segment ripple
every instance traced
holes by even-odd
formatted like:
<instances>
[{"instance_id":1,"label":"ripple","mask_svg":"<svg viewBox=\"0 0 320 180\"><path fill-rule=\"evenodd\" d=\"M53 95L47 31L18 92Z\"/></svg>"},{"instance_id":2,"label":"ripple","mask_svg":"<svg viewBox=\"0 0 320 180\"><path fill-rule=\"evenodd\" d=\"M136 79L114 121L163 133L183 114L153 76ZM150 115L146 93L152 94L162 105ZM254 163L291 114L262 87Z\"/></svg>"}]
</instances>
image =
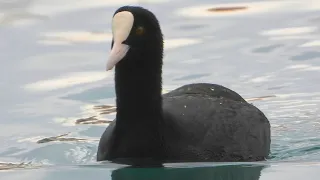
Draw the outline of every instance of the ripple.
<instances>
[{"instance_id":1,"label":"ripple","mask_svg":"<svg viewBox=\"0 0 320 180\"><path fill-rule=\"evenodd\" d=\"M111 0L89 0L91 1L83 0L67 0L69 1L61 0L55 0L54 2L50 0L41 0L43 1L38 1L30 7L29 8L30 11L39 14L51 15L55 15L67 12L94 8L109 7L115 7L127 4L137 3L137 0L119 0L115 1ZM167 1L165 0L139 0L139 3L161 3Z\"/></svg>"},{"instance_id":2,"label":"ripple","mask_svg":"<svg viewBox=\"0 0 320 180\"><path fill-rule=\"evenodd\" d=\"M274 76L268 75L266 76L256 77L250 80L249 81L257 83L260 82L264 82L271 81L271 79L270 78Z\"/></svg>"},{"instance_id":3,"label":"ripple","mask_svg":"<svg viewBox=\"0 0 320 180\"><path fill-rule=\"evenodd\" d=\"M236 11L240 11L248 9L247 7L243 6L231 6L229 7L219 7L209 8L208 11L213 12L225 12Z\"/></svg>"},{"instance_id":4,"label":"ripple","mask_svg":"<svg viewBox=\"0 0 320 180\"><path fill-rule=\"evenodd\" d=\"M82 72L70 73L63 76L47 80L44 80L32 83L25 85L24 88L25 89L29 91L48 91L55 90L63 88L71 87L76 85L94 82L102 80L106 78L107 77L109 73L103 71L101 72Z\"/></svg>"},{"instance_id":5,"label":"ripple","mask_svg":"<svg viewBox=\"0 0 320 180\"><path fill-rule=\"evenodd\" d=\"M243 15L262 14L266 13L269 14L273 12L275 13L292 12L296 11L319 10L320 8L320 2L316 0L308 0L302 1L290 0L285 1L276 1L254 2L228 3L218 4L207 4L181 8L175 13L180 16L193 17L224 17L222 16L230 17L234 17Z\"/></svg>"},{"instance_id":6,"label":"ripple","mask_svg":"<svg viewBox=\"0 0 320 180\"><path fill-rule=\"evenodd\" d=\"M61 51L46 53L38 54L27 58L20 62L19 68L25 70L34 72L35 71L51 71L56 72L60 70L65 71L71 71L81 69L85 67L95 67L100 66L105 63L106 59L106 53L97 51L67 51L63 50L65 51Z\"/></svg>"},{"instance_id":7,"label":"ripple","mask_svg":"<svg viewBox=\"0 0 320 180\"><path fill-rule=\"evenodd\" d=\"M305 27L294 27L286 28L274 29L261 32L261 35L272 36L284 36L297 35L301 35L311 33L316 31L317 29L317 27L311 26L307 26Z\"/></svg>"},{"instance_id":8,"label":"ripple","mask_svg":"<svg viewBox=\"0 0 320 180\"><path fill-rule=\"evenodd\" d=\"M68 133L64 134L56 136L43 138L39 140L38 139L36 143L40 144L52 142L84 142L95 141L99 141L99 139L91 139L85 138L69 137L64 137L66 136L70 134L71 133Z\"/></svg>"},{"instance_id":9,"label":"ripple","mask_svg":"<svg viewBox=\"0 0 320 180\"><path fill-rule=\"evenodd\" d=\"M29 169L40 168L41 166L42 165L30 163L23 163L25 162L19 163L12 163L0 162L0 171L2 172L6 170L21 169Z\"/></svg>"},{"instance_id":10,"label":"ripple","mask_svg":"<svg viewBox=\"0 0 320 180\"><path fill-rule=\"evenodd\" d=\"M192 38L178 38L174 39L171 39L165 40L164 45L164 49L173 49L185 46L193 45L196 44L201 43L201 40Z\"/></svg>"},{"instance_id":11,"label":"ripple","mask_svg":"<svg viewBox=\"0 0 320 180\"><path fill-rule=\"evenodd\" d=\"M298 39L309 39L313 38L312 33L316 32L318 29L317 27L311 26L306 26L304 27L292 27L273 29L267 30L260 32L260 35L269 37L270 40L279 40Z\"/></svg>"},{"instance_id":12,"label":"ripple","mask_svg":"<svg viewBox=\"0 0 320 180\"><path fill-rule=\"evenodd\" d=\"M55 0L54 3L50 0L43 0L39 1L29 0L23 0L7 1L5 0L4 2L0 1L0 25L31 25L41 20L48 20L52 16L53 16L74 11L78 11L90 9L94 8L109 7L115 7L120 6L126 4L139 3L143 3L156 4L165 2L168 0L119 0L115 1L109 0L89 0L91 1L83 0Z\"/></svg>"},{"instance_id":13,"label":"ripple","mask_svg":"<svg viewBox=\"0 0 320 180\"><path fill-rule=\"evenodd\" d=\"M286 69L292 69L298 71L318 71L320 70L320 66L311 65L307 64L295 64L297 65L292 65L285 68Z\"/></svg>"},{"instance_id":14,"label":"ripple","mask_svg":"<svg viewBox=\"0 0 320 180\"><path fill-rule=\"evenodd\" d=\"M305 143L291 143L291 144L290 148L289 146L280 148L276 151L272 153L272 159L283 160L297 160L306 159L305 155L306 156L312 160L313 160L313 158L309 156L313 155L317 156L320 154L319 149L320 151L320 144L310 144L310 142L306 141L303 142Z\"/></svg>"},{"instance_id":15,"label":"ripple","mask_svg":"<svg viewBox=\"0 0 320 180\"><path fill-rule=\"evenodd\" d=\"M320 59L320 52L318 51L305 51L307 52L302 52L301 54L290 57L291 60L296 61L302 61L307 60Z\"/></svg>"},{"instance_id":16,"label":"ripple","mask_svg":"<svg viewBox=\"0 0 320 180\"><path fill-rule=\"evenodd\" d=\"M115 117L116 112L116 108L115 105L110 104L98 105L91 104L87 104L87 105L81 107L81 117L58 117L54 118L54 121L64 126L72 126L84 124L86 125L105 126L103 127L108 126L110 122L112 122Z\"/></svg>"},{"instance_id":17,"label":"ripple","mask_svg":"<svg viewBox=\"0 0 320 180\"><path fill-rule=\"evenodd\" d=\"M208 73L200 73L202 74L198 74L186 75L182 77L176 78L173 80L177 81L190 80L197 79L211 75Z\"/></svg>"},{"instance_id":18,"label":"ripple","mask_svg":"<svg viewBox=\"0 0 320 180\"><path fill-rule=\"evenodd\" d=\"M110 42L112 39L112 34L110 33L99 32L99 33L94 32L78 31L69 31L65 32L47 32L40 35L40 39L38 42L39 44L50 45L70 45L78 43L93 43ZM165 39L164 42L164 49L173 49L185 46L190 45L201 43L201 39L191 38L174 38L170 39Z\"/></svg>"},{"instance_id":19,"label":"ripple","mask_svg":"<svg viewBox=\"0 0 320 180\"><path fill-rule=\"evenodd\" d=\"M12 1L0 1L0 25L29 25L34 23L40 20L46 20L49 18L45 15L38 14L36 13L30 12L28 8L29 8L33 5L33 1L27 0L14 0Z\"/></svg>"},{"instance_id":20,"label":"ripple","mask_svg":"<svg viewBox=\"0 0 320 180\"><path fill-rule=\"evenodd\" d=\"M299 46L302 47L311 47L320 46L320 40L312 40L314 41L310 41L305 43Z\"/></svg>"},{"instance_id":21,"label":"ripple","mask_svg":"<svg viewBox=\"0 0 320 180\"><path fill-rule=\"evenodd\" d=\"M270 53L281 47L283 47L283 45L281 44L277 44L273 45L270 45L256 48L252 50L254 53Z\"/></svg>"},{"instance_id":22,"label":"ripple","mask_svg":"<svg viewBox=\"0 0 320 180\"><path fill-rule=\"evenodd\" d=\"M268 10L272 11L272 10L284 7L285 3L278 2L277 4L272 2L260 3L262 2L251 2L247 3L236 3L214 4L209 4L190 7L183 8L178 10L177 13L178 15L190 17L212 17L231 16L235 16L251 14L259 13L268 12ZM229 11L224 10L229 9ZM231 12L230 10L231 8L232 10Z\"/></svg>"},{"instance_id":23,"label":"ripple","mask_svg":"<svg viewBox=\"0 0 320 180\"><path fill-rule=\"evenodd\" d=\"M97 43L101 42L110 41L112 40L112 34L110 33L98 33L82 31L69 31L65 32L49 32L41 34L40 37L43 39L38 41L38 43L46 45L70 45L76 43Z\"/></svg>"},{"instance_id":24,"label":"ripple","mask_svg":"<svg viewBox=\"0 0 320 180\"><path fill-rule=\"evenodd\" d=\"M190 59L182 61L179 63L190 64L199 64L205 61L204 59L194 58L195 59ZM213 57L212 59L214 59Z\"/></svg>"}]
</instances>

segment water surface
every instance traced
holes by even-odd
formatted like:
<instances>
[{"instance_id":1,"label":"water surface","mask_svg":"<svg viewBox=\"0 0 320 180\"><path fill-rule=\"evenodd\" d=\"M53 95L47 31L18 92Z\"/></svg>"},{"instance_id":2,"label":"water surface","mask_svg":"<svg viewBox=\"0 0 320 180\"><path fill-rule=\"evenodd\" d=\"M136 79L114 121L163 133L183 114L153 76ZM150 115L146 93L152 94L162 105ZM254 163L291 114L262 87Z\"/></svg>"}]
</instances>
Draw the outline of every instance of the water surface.
<instances>
[{"instance_id":1,"label":"water surface","mask_svg":"<svg viewBox=\"0 0 320 180\"><path fill-rule=\"evenodd\" d=\"M232 179L249 179L243 175L252 174L251 179L268 179L275 176L286 178L298 178L300 174L309 173L311 179L319 169L317 163L305 163L320 161L320 122L319 118L320 92L320 75L320 36L319 31L320 13L320 3L316 0L251 1L229 0L210 1L180 0L145 0L141 1L129 0L93 0L89 1L61 0L54 1L46 0L0 0L0 58L2 63L0 80L1 90L0 97L1 101L0 154L0 169L19 168L13 171L1 173L2 179L65 179L76 176L81 179L92 178L93 174L99 179L137 179L152 178L167 179L180 177L186 179L212 179L212 177L228 177ZM217 167L213 164L205 168L184 168L184 165L174 165L179 168L140 170L118 169L116 165L92 165L95 161L98 141L108 122L114 118L114 90L113 73L106 73L104 69L110 46L111 34L110 21L113 13L119 6L128 4L142 5L155 13L159 19L165 36L165 54L163 74L164 92L187 83L198 82L209 82L224 85L236 91L263 111L269 119L272 127L272 142L270 158L260 174L262 165L252 167L242 166L230 166ZM294 164L286 164L287 161L305 164L302 168ZM32 167L32 169L20 171L19 167Z\"/></svg>"}]
</instances>

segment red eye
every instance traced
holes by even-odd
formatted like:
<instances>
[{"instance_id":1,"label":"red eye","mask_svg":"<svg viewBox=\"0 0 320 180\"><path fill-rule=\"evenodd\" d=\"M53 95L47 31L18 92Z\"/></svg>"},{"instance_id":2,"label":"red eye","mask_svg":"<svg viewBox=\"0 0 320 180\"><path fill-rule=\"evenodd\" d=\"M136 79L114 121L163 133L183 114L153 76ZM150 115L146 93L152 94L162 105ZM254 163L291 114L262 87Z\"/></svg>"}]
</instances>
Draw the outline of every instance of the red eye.
<instances>
[{"instance_id":1,"label":"red eye","mask_svg":"<svg viewBox=\"0 0 320 180\"><path fill-rule=\"evenodd\" d=\"M144 34L144 30L145 31L143 27L140 26L136 28L136 35L140 35Z\"/></svg>"}]
</instances>

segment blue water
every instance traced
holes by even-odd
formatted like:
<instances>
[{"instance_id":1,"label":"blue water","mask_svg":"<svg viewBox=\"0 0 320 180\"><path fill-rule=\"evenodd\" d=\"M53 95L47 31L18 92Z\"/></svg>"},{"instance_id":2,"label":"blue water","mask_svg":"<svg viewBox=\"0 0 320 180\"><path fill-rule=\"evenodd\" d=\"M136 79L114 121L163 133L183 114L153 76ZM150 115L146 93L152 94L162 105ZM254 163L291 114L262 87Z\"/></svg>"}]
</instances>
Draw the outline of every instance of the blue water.
<instances>
[{"instance_id":1,"label":"blue water","mask_svg":"<svg viewBox=\"0 0 320 180\"><path fill-rule=\"evenodd\" d=\"M0 52L1 66L0 87L1 118L0 135L0 169L15 169L9 172L3 170L0 175L1 179L70 179L74 176L84 179L95 176L99 179L111 179L111 173L123 172L121 176L113 176L112 179L154 179L152 175L160 179L180 178L185 179L211 179L215 177L228 177L232 179L247 179L240 174L248 169L248 174L253 174L252 179L258 179L262 165L250 168L242 166L220 168L214 167L185 169L183 165L174 165L181 168L155 169L142 171L122 169L116 171L118 165L94 165L98 141L107 124L114 116L113 108L96 106L114 105L114 90L113 73L105 73L105 65L110 47L111 32L110 23L113 12L120 6L128 4L141 5L153 11L159 19L166 39L163 78L164 92L187 83L198 82L209 82L224 85L236 91L262 110L269 119L272 127L272 143L270 157L260 179L271 177L283 173L283 178L288 178L285 172L289 172L296 166L284 164L284 169L268 164L286 162L320 162L320 121L319 117L320 97L320 50L320 0L287 0L277 1L257 0L244 2L239 0L219 0L215 1L203 0L139 0L93 0L89 1L79 0L16 0L12 1L0 0ZM245 7L237 11L206 11L210 8L232 6ZM316 165L309 165L308 173L317 172ZM76 123L78 119L85 119L91 117L91 121ZM19 168L32 168L21 172Z\"/></svg>"}]
</instances>

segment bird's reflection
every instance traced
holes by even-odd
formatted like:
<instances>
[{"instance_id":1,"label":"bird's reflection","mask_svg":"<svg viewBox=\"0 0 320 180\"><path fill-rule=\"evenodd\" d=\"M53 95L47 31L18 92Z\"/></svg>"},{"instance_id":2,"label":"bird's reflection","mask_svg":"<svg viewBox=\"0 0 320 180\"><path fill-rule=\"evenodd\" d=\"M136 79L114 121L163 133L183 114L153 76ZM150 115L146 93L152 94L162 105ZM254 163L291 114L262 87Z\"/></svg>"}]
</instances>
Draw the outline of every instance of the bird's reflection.
<instances>
[{"instance_id":1,"label":"bird's reflection","mask_svg":"<svg viewBox=\"0 0 320 180\"><path fill-rule=\"evenodd\" d=\"M262 169L266 167L262 166L239 166L232 165L228 166L205 167L185 168L135 168L129 167L117 169L112 172L112 180L163 180L216 180L214 179L221 180L259 180L261 173Z\"/></svg>"}]
</instances>

